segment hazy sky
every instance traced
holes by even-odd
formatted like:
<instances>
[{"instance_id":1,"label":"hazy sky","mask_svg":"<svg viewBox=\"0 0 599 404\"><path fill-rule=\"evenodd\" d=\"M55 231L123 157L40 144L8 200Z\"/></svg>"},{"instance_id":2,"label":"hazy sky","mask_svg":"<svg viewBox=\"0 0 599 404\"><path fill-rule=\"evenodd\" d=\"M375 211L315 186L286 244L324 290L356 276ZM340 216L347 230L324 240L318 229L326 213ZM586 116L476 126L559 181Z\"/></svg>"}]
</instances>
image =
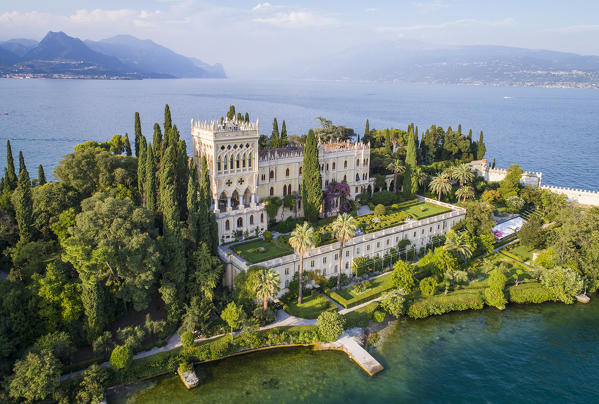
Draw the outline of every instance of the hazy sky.
<instances>
[{"instance_id":1,"label":"hazy sky","mask_svg":"<svg viewBox=\"0 0 599 404\"><path fill-rule=\"evenodd\" d=\"M222 62L230 76L240 76L281 64L320 60L326 63L327 54L360 44L390 40L414 40L437 44L491 44L557 50L599 55L599 2L575 0L564 1L546 0L439 0L355 1L348 0L292 1L233 1L153 0L119 1L3 0L0 6L0 40L18 37L41 39L48 30L62 31L79 38L96 40L119 34L130 34L143 39L151 39L184 55L197 57L209 63Z\"/></svg>"}]
</instances>

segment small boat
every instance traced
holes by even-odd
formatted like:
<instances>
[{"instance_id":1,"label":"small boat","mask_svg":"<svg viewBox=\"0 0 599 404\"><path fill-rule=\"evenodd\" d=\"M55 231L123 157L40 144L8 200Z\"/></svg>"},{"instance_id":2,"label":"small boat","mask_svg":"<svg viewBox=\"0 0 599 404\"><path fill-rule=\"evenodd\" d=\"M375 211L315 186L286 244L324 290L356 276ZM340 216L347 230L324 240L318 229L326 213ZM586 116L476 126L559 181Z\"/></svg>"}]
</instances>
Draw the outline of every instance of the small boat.
<instances>
[{"instance_id":1,"label":"small boat","mask_svg":"<svg viewBox=\"0 0 599 404\"><path fill-rule=\"evenodd\" d=\"M584 293L583 294L577 295L576 298L579 301L577 302L583 303L585 304L590 302L590 297Z\"/></svg>"},{"instance_id":2,"label":"small boat","mask_svg":"<svg viewBox=\"0 0 599 404\"><path fill-rule=\"evenodd\" d=\"M507 99L512 99L512 97L510 96L505 96L502 98Z\"/></svg>"}]
</instances>

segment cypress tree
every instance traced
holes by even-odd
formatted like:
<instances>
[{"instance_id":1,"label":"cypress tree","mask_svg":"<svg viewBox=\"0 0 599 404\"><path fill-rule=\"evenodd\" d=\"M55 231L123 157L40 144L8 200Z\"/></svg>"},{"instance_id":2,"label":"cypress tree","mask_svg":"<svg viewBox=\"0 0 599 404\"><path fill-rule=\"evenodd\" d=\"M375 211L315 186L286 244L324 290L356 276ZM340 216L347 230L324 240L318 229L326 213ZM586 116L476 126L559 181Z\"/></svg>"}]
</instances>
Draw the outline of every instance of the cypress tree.
<instances>
[{"instance_id":1,"label":"cypress tree","mask_svg":"<svg viewBox=\"0 0 599 404\"><path fill-rule=\"evenodd\" d=\"M81 300L87 322L86 326L87 340L91 343L101 334L108 322L106 315L104 296L104 290L100 282L92 278L88 281L82 282Z\"/></svg>"},{"instance_id":2,"label":"cypress tree","mask_svg":"<svg viewBox=\"0 0 599 404\"><path fill-rule=\"evenodd\" d=\"M458 134L462 135L460 134L462 134L462 130L461 123L459 123L458 126Z\"/></svg>"},{"instance_id":3,"label":"cypress tree","mask_svg":"<svg viewBox=\"0 0 599 404\"><path fill-rule=\"evenodd\" d=\"M17 185L17 179L11 145L9 140L7 140L7 171L5 176L7 185L11 191L15 189Z\"/></svg>"},{"instance_id":4,"label":"cypress tree","mask_svg":"<svg viewBox=\"0 0 599 404\"><path fill-rule=\"evenodd\" d=\"M476 159L479 160L483 159L485 154L486 154L486 148L483 137L483 132L481 129L480 133L479 140L477 143L477 148L476 146L477 152Z\"/></svg>"},{"instance_id":5,"label":"cypress tree","mask_svg":"<svg viewBox=\"0 0 599 404\"><path fill-rule=\"evenodd\" d=\"M47 182L46 179L43 167L41 164L38 167L38 183L39 185L43 185Z\"/></svg>"},{"instance_id":6,"label":"cypress tree","mask_svg":"<svg viewBox=\"0 0 599 404\"><path fill-rule=\"evenodd\" d=\"M495 168L496 160L494 157L492 164L492 167L490 167L494 169Z\"/></svg>"},{"instance_id":7,"label":"cypress tree","mask_svg":"<svg viewBox=\"0 0 599 404\"><path fill-rule=\"evenodd\" d=\"M246 122L250 122L249 114L247 111L245 114L244 121Z\"/></svg>"},{"instance_id":8,"label":"cypress tree","mask_svg":"<svg viewBox=\"0 0 599 404\"><path fill-rule=\"evenodd\" d=\"M198 220L200 240L204 242L212 249L213 244L211 236L211 218L210 207L212 203L212 198L210 190L210 180L206 157L202 155L200 172L199 191L199 207ZM217 235L217 242L216 246L218 246L218 231L216 231Z\"/></svg>"},{"instance_id":9,"label":"cypress tree","mask_svg":"<svg viewBox=\"0 0 599 404\"><path fill-rule=\"evenodd\" d=\"M172 122L170 108L168 104L165 105L164 116L164 129L165 133L166 133L168 129L172 128Z\"/></svg>"},{"instance_id":10,"label":"cypress tree","mask_svg":"<svg viewBox=\"0 0 599 404\"><path fill-rule=\"evenodd\" d=\"M411 198L416 191L417 187L416 181L413 181L413 177L415 170L417 166L416 153L415 138L412 132L414 127L409 127L407 149L406 153L405 168L403 183L403 190L404 194L407 198Z\"/></svg>"},{"instance_id":11,"label":"cypress tree","mask_svg":"<svg viewBox=\"0 0 599 404\"><path fill-rule=\"evenodd\" d=\"M135 154L138 158L139 157L140 151L140 139L142 135L141 125L139 112L135 112L134 128L135 132L135 140L134 138L135 146Z\"/></svg>"},{"instance_id":12,"label":"cypress tree","mask_svg":"<svg viewBox=\"0 0 599 404\"><path fill-rule=\"evenodd\" d=\"M159 165L160 158L162 139L162 132L160 127L158 123L155 123L154 126L153 131L154 129L153 136L153 153L155 161L155 166Z\"/></svg>"},{"instance_id":13,"label":"cypress tree","mask_svg":"<svg viewBox=\"0 0 599 404\"><path fill-rule=\"evenodd\" d=\"M128 156L132 156L132 151L130 142L128 137L128 133L126 133L125 136L124 146L126 155Z\"/></svg>"},{"instance_id":14,"label":"cypress tree","mask_svg":"<svg viewBox=\"0 0 599 404\"><path fill-rule=\"evenodd\" d=\"M304 148L303 161L302 190L302 195L304 210L304 216L309 221L314 222L318 219L322 203L322 181L318 156L318 147L316 137L313 130L309 130Z\"/></svg>"},{"instance_id":15,"label":"cypress tree","mask_svg":"<svg viewBox=\"0 0 599 404\"><path fill-rule=\"evenodd\" d=\"M283 121L281 131L281 146L287 146L287 134L286 123L284 119Z\"/></svg>"},{"instance_id":16,"label":"cypress tree","mask_svg":"<svg viewBox=\"0 0 599 404\"><path fill-rule=\"evenodd\" d=\"M227 120L231 121L232 120L234 119L236 114L235 107L234 105L230 105L229 111L228 112L226 116L227 116Z\"/></svg>"},{"instance_id":17,"label":"cypress tree","mask_svg":"<svg viewBox=\"0 0 599 404\"><path fill-rule=\"evenodd\" d=\"M278 125L278 124L276 116L273 121L273 127L271 139L271 144L272 148L278 148L281 146L280 141Z\"/></svg>"},{"instance_id":18,"label":"cypress tree","mask_svg":"<svg viewBox=\"0 0 599 404\"><path fill-rule=\"evenodd\" d=\"M146 149L147 147L145 139L142 134L139 143L139 155L137 161L138 190L143 200L144 192L144 186L146 170L145 166L146 160Z\"/></svg>"},{"instance_id":19,"label":"cypress tree","mask_svg":"<svg viewBox=\"0 0 599 404\"><path fill-rule=\"evenodd\" d=\"M145 173L145 186L144 184L145 196L146 207L148 210L155 211L156 209L156 178L154 157L153 150L151 142L145 152L146 156Z\"/></svg>"},{"instance_id":20,"label":"cypress tree","mask_svg":"<svg viewBox=\"0 0 599 404\"><path fill-rule=\"evenodd\" d=\"M242 122L243 120L242 114L239 111L237 114L237 120L238 122Z\"/></svg>"},{"instance_id":21,"label":"cypress tree","mask_svg":"<svg viewBox=\"0 0 599 404\"><path fill-rule=\"evenodd\" d=\"M181 139L176 143L177 149L176 176L175 175L177 197L180 210L180 220L185 221L187 217L187 188L189 172L188 159L186 147L186 142Z\"/></svg>"},{"instance_id":22,"label":"cypress tree","mask_svg":"<svg viewBox=\"0 0 599 404\"><path fill-rule=\"evenodd\" d=\"M390 154L388 155L392 154L391 140L390 133L389 129L386 129L385 132L385 146L384 144L385 149L385 153Z\"/></svg>"},{"instance_id":23,"label":"cypress tree","mask_svg":"<svg viewBox=\"0 0 599 404\"><path fill-rule=\"evenodd\" d=\"M219 241L218 236L218 227L215 214L210 214L210 226L211 244L210 242L211 247L211 251L213 255L217 256L218 252Z\"/></svg>"},{"instance_id":24,"label":"cypress tree","mask_svg":"<svg viewBox=\"0 0 599 404\"><path fill-rule=\"evenodd\" d=\"M184 288L186 270L185 247L177 197L175 177L176 171L177 151L175 146L169 145L164 153L161 166L160 187L160 209L163 219L163 243L164 271L160 291L163 300L167 307L168 319L174 322L178 321Z\"/></svg>"},{"instance_id":25,"label":"cypress tree","mask_svg":"<svg viewBox=\"0 0 599 404\"><path fill-rule=\"evenodd\" d=\"M195 250L199 240L199 235L198 228L200 204L198 196L199 196L199 188L197 171L197 167L194 161L190 168L190 175L188 176L187 193L187 223L189 238L192 242Z\"/></svg>"},{"instance_id":26,"label":"cypress tree","mask_svg":"<svg viewBox=\"0 0 599 404\"><path fill-rule=\"evenodd\" d=\"M365 137L369 135L370 134L369 121L367 118L365 126L364 135Z\"/></svg>"},{"instance_id":27,"label":"cypress tree","mask_svg":"<svg viewBox=\"0 0 599 404\"><path fill-rule=\"evenodd\" d=\"M23 157L22 152L21 151L19 156L20 164L18 184L12 196L12 202L14 207L16 220L18 225L19 231L20 242L24 243L32 241L34 220L33 215L33 204L30 178Z\"/></svg>"}]
</instances>

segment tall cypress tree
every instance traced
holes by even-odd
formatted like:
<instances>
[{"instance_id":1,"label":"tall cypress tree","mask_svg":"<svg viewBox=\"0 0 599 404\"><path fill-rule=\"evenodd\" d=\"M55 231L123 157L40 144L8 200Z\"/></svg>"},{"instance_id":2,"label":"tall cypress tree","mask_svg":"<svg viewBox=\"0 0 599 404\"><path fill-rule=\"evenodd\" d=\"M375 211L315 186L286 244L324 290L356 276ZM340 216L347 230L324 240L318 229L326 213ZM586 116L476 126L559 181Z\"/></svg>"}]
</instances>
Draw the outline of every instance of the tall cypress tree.
<instances>
[{"instance_id":1,"label":"tall cypress tree","mask_svg":"<svg viewBox=\"0 0 599 404\"><path fill-rule=\"evenodd\" d=\"M166 305L169 321L178 321L181 305L181 299L183 295L186 271L185 246L176 189L175 177L176 173L177 151L176 146L169 145L166 149L162 159L160 181L160 209L163 219L163 243L164 271L160 289L161 296Z\"/></svg>"},{"instance_id":2,"label":"tall cypress tree","mask_svg":"<svg viewBox=\"0 0 599 404\"><path fill-rule=\"evenodd\" d=\"M416 191L417 187L417 182L413 178L414 173L417 166L416 153L415 137L413 135L413 126L409 126L407 150L406 152L405 169L403 183L403 194L408 198L414 197L413 196Z\"/></svg>"},{"instance_id":3,"label":"tall cypress tree","mask_svg":"<svg viewBox=\"0 0 599 404\"><path fill-rule=\"evenodd\" d=\"M146 170L145 166L146 162L146 149L147 147L145 137L142 135L139 142L140 150L137 162L138 190L143 200L144 192L145 178Z\"/></svg>"},{"instance_id":4,"label":"tall cypress tree","mask_svg":"<svg viewBox=\"0 0 599 404\"><path fill-rule=\"evenodd\" d=\"M46 179L44 170L42 165L40 164L38 167L38 183L39 185L43 185L47 182Z\"/></svg>"},{"instance_id":5,"label":"tall cypress tree","mask_svg":"<svg viewBox=\"0 0 599 404\"><path fill-rule=\"evenodd\" d=\"M245 114L244 120L245 122L249 122L250 121L249 114L247 111Z\"/></svg>"},{"instance_id":6,"label":"tall cypress tree","mask_svg":"<svg viewBox=\"0 0 599 404\"><path fill-rule=\"evenodd\" d=\"M193 244L194 250L197 245L199 240L199 233L198 229L200 204L199 197L198 171L195 162L191 164L190 171L190 175L188 175L187 194L187 225L189 237Z\"/></svg>"},{"instance_id":7,"label":"tall cypress tree","mask_svg":"<svg viewBox=\"0 0 599 404\"><path fill-rule=\"evenodd\" d=\"M11 145L9 140L7 140L7 164L6 181L7 185L11 191L15 189L17 185L17 179Z\"/></svg>"},{"instance_id":8,"label":"tall cypress tree","mask_svg":"<svg viewBox=\"0 0 599 404\"><path fill-rule=\"evenodd\" d=\"M160 159L161 146L162 140L162 132L160 127L158 123L155 123L154 126L153 131L154 129L153 136L153 153L155 161L155 162L156 167L159 163Z\"/></svg>"},{"instance_id":9,"label":"tall cypress tree","mask_svg":"<svg viewBox=\"0 0 599 404\"><path fill-rule=\"evenodd\" d=\"M164 128L165 134L168 129L172 128L172 122L170 108L168 104L165 105L164 116Z\"/></svg>"},{"instance_id":10,"label":"tall cypress tree","mask_svg":"<svg viewBox=\"0 0 599 404\"><path fill-rule=\"evenodd\" d=\"M177 144L177 152L176 175L176 189L178 201L180 208L180 220L185 221L187 217L187 188L189 172L188 159L186 146L186 142L184 140L180 139Z\"/></svg>"},{"instance_id":11,"label":"tall cypress tree","mask_svg":"<svg viewBox=\"0 0 599 404\"><path fill-rule=\"evenodd\" d=\"M206 157L202 155L200 172L199 191L199 205L198 221L200 240L204 242L212 249L212 245L210 217L211 214L210 209L212 202L212 196L210 190L210 180Z\"/></svg>"},{"instance_id":12,"label":"tall cypress tree","mask_svg":"<svg viewBox=\"0 0 599 404\"><path fill-rule=\"evenodd\" d=\"M272 148L278 148L281 146L277 119L276 116L273 121L273 128L271 138L271 144Z\"/></svg>"},{"instance_id":13,"label":"tall cypress tree","mask_svg":"<svg viewBox=\"0 0 599 404\"><path fill-rule=\"evenodd\" d=\"M392 154L392 149L391 140L390 131L391 130L387 129L385 131L385 138L384 136L385 142L385 146L384 144L385 149L385 153L390 154L388 155Z\"/></svg>"},{"instance_id":14,"label":"tall cypress tree","mask_svg":"<svg viewBox=\"0 0 599 404\"><path fill-rule=\"evenodd\" d=\"M287 146L288 142L287 141L287 132L286 123L284 119L282 123L281 134L281 144L283 147Z\"/></svg>"},{"instance_id":15,"label":"tall cypress tree","mask_svg":"<svg viewBox=\"0 0 599 404\"><path fill-rule=\"evenodd\" d=\"M134 138L135 146L135 154L138 158L139 157L140 151L140 139L142 135L141 125L139 112L135 112L134 126L135 134L135 140Z\"/></svg>"},{"instance_id":16,"label":"tall cypress tree","mask_svg":"<svg viewBox=\"0 0 599 404\"><path fill-rule=\"evenodd\" d=\"M34 221L33 214L33 204L30 178L23 157L22 152L21 151L19 156L20 164L18 184L12 196L12 202L14 207L16 220L18 225L19 231L20 242L25 243L33 240L33 225Z\"/></svg>"},{"instance_id":17,"label":"tall cypress tree","mask_svg":"<svg viewBox=\"0 0 599 404\"><path fill-rule=\"evenodd\" d=\"M227 116L227 120L229 120L230 121L234 119L236 114L235 107L234 105L230 105L229 112L228 110Z\"/></svg>"},{"instance_id":18,"label":"tall cypress tree","mask_svg":"<svg viewBox=\"0 0 599 404\"><path fill-rule=\"evenodd\" d=\"M151 142L146 149L145 153L146 157L145 170L145 183L144 187L146 208L152 211L156 211L156 178L154 156Z\"/></svg>"},{"instance_id":19,"label":"tall cypress tree","mask_svg":"<svg viewBox=\"0 0 599 404\"><path fill-rule=\"evenodd\" d=\"M82 282L81 300L85 315L87 321L85 327L88 341L91 343L101 334L108 322L106 314L104 293L104 289L100 282L92 277L92 279Z\"/></svg>"},{"instance_id":20,"label":"tall cypress tree","mask_svg":"<svg viewBox=\"0 0 599 404\"><path fill-rule=\"evenodd\" d=\"M481 129L479 139L477 143L476 149L477 153L476 155L476 159L479 160L483 159L485 154L486 154L486 146L484 142L483 136L483 132Z\"/></svg>"},{"instance_id":21,"label":"tall cypress tree","mask_svg":"<svg viewBox=\"0 0 599 404\"><path fill-rule=\"evenodd\" d=\"M126 133L125 136L124 146L126 155L128 156L132 156L132 152L131 145L129 140L128 133Z\"/></svg>"},{"instance_id":22,"label":"tall cypress tree","mask_svg":"<svg viewBox=\"0 0 599 404\"><path fill-rule=\"evenodd\" d=\"M369 136L370 132L369 124L369 120L367 118L365 126L364 134L365 138L367 136Z\"/></svg>"},{"instance_id":23,"label":"tall cypress tree","mask_svg":"<svg viewBox=\"0 0 599 404\"><path fill-rule=\"evenodd\" d=\"M241 122L243 121L243 117L240 111L239 113L238 111L237 116L237 122Z\"/></svg>"},{"instance_id":24,"label":"tall cypress tree","mask_svg":"<svg viewBox=\"0 0 599 404\"><path fill-rule=\"evenodd\" d=\"M322 203L322 180L320 170L320 165L318 155L318 147L316 137L313 130L309 130L304 148L303 161L302 190L302 195L304 210L304 216L309 221L314 222L318 219Z\"/></svg>"},{"instance_id":25,"label":"tall cypress tree","mask_svg":"<svg viewBox=\"0 0 599 404\"><path fill-rule=\"evenodd\" d=\"M216 220L216 215L214 214L210 214L210 228L211 244L210 242L211 247L211 251L214 256L218 255L219 238L218 237L218 226Z\"/></svg>"}]
</instances>

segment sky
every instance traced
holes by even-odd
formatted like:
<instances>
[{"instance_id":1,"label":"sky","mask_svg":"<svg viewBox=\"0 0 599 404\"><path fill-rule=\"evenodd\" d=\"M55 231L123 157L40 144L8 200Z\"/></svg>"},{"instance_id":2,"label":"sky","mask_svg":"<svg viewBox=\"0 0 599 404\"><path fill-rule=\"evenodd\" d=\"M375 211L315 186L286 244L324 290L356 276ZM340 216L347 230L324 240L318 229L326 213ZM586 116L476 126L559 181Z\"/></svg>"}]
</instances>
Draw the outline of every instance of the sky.
<instances>
[{"instance_id":1,"label":"sky","mask_svg":"<svg viewBox=\"0 0 599 404\"><path fill-rule=\"evenodd\" d=\"M181 54L199 58L208 63L223 63L229 76L241 77L267 71L272 67L324 60L334 52L384 41L398 41L446 45L499 45L573 52L585 55L599 55L599 1L518 0L399 0L391 1L327 0L283 1L271 0L267 2L238 0L205 1L187 0L113 0L91 1L3 0L0 4L0 40L15 38L29 38L39 40L49 31L63 31L78 38L97 40L120 34L129 34L142 39L150 39Z\"/></svg>"}]
</instances>

